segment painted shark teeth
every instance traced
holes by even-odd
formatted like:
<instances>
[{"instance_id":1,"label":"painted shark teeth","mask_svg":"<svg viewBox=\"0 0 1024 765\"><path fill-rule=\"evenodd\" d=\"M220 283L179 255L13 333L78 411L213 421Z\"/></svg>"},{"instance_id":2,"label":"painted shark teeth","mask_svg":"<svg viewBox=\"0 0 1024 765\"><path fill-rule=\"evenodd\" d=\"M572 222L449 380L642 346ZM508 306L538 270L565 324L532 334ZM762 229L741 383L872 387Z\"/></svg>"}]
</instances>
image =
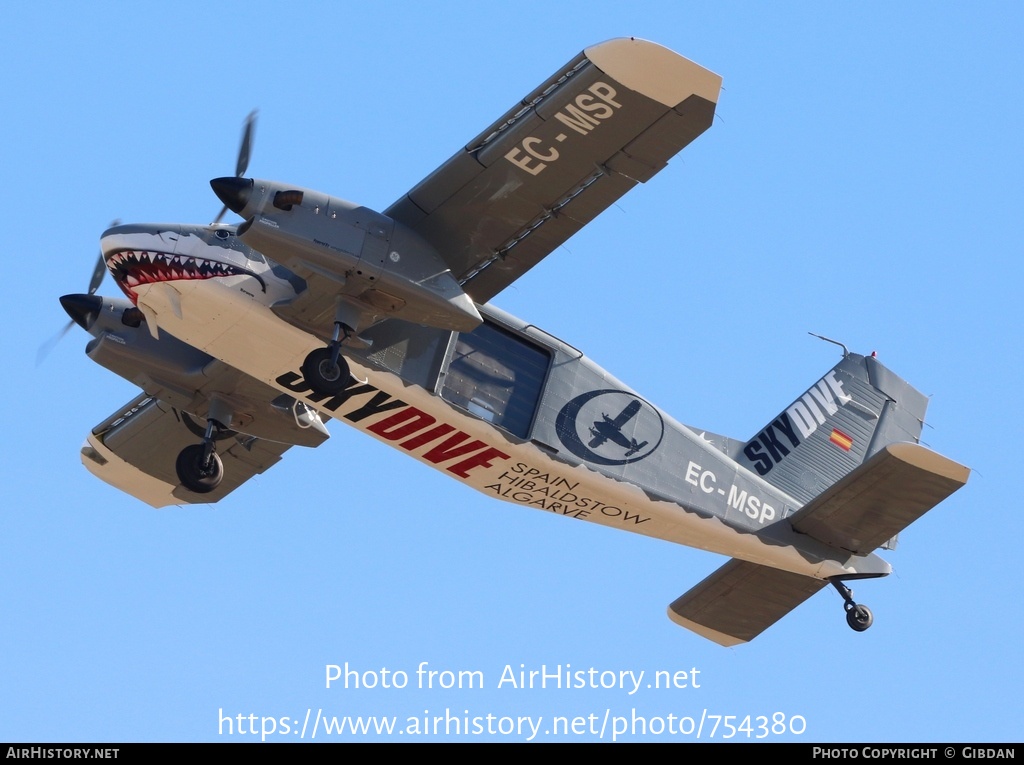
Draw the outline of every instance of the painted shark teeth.
<instances>
[{"instance_id":1,"label":"painted shark teeth","mask_svg":"<svg viewBox=\"0 0 1024 765\"><path fill-rule=\"evenodd\" d=\"M178 280L202 280L214 278L249 274L247 270L223 262L188 256L174 255L157 251L143 251L125 250L110 255L106 261L107 266L119 286L134 304L138 300L134 289L141 285Z\"/></svg>"}]
</instances>

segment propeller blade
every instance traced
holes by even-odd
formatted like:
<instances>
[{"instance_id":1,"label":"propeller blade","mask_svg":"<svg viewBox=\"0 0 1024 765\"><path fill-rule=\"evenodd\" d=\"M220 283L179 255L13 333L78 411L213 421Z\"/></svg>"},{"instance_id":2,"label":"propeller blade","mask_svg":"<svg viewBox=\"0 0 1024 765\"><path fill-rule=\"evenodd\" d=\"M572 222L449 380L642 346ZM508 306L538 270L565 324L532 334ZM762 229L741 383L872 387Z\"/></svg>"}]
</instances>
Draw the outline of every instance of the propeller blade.
<instances>
[{"instance_id":1,"label":"propeller blade","mask_svg":"<svg viewBox=\"0 0 1024 765\"><path fill-rule=\"evenodd\" d=\"M72 312L72 319L52 338L41 345L37 352L36 361L36 367L41 364L65 336L74 324L78 323L86 329L89 322L84 319L85 313L76 314ZM108 270L101 249L90 279L87 295L95 295L102 283ZM84 312L81 301L69 303L65 302L67 298L76 296L66 296L60 300L67 312L69 304L77 307ZM91 301L86 301L91 309L98 311L98 306L102 304L99 298L95 298ZM108 229L121 224L121 219L115 219L110 222Z\"/></svg>"},{"instance_id":2,"label":"propeller blade","mask_svg":"<svg viewBox=\"0 0 1024 765\"><path fill-rule=\"evenodd\" d=\"M253 110L246 119L244 127L243 136L239 151L235 173L236 177L242 177L246 172L249 162L256 118L258 110Z\"/></svg>"},{"instance_id":3,"label":"propeller blade","mask_svg":"<svg viewBox=\"0 0 1024 765\"><path fill-rule=\"evenodd\" d=\"M227 205L224 205L218 215L215 218L209 225L211 226L215 226L221 222L221 220L227 211L228 209Z\"/></svg>"},{"instance_id":4,"label":"propeller blade","mask_svg":"<svg viewBox=\"0 0 1024 765\"><path fill-rule=\"evenodd\" d=\"M95 265L89 285L87 294L91 295L95 294L102 283L107 271L102 252L101 252Z\"/></svg>"},{"instance_id":5,"label":"propeller blade","mask_svg":"<svg viewBox=\"0 0 1024 765\"><path fill-rule=\"evenodd\" d=\"M70 320L57 335L44 343L38 349L36 357L36 364L37 368L43 362L59 343L75 323L74 320Z\"/></svg>"},{"instance_id":6,"label":"propeller blade","mask_svg":"<svg viewBox=\"0 0 1024 765\"><path fill-rule=\"evenodd\" d=\"M249 164L254 133L257 114L258 110L254 109L247 117L244 124L242 140L237 158L235 176L239 178L245 175ZM229 208L226 204L220 211L213 221L208 225L215 226L220 223Z\"/></svg>"},{"instance_id":7,"label":"propeller blade","mask_svg":"<svg viewBox=\"0 0 1024 765\"><path fill-rule=\"evenodd\" d=\"M92 295L96 293L106 275L107 271L102 251L101 249L90 280L87 294ZM112 228L121 224L121 219L118 218L111 221L107 228Z\"/></svg>"}]
</instances>

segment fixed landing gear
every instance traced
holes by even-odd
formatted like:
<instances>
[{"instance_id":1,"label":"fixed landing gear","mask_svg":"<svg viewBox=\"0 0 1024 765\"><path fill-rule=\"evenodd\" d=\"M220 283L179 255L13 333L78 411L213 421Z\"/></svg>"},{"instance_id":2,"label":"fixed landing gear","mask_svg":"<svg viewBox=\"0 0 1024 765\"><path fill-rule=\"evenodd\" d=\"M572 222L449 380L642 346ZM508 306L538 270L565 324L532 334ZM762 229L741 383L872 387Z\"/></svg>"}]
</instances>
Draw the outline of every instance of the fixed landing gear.
<instances>
[{"instance_id":1,"label":"fixed landing gear","mask_svg":"<svg viewBox=\"0 0 1024 765\"><path fill-rule=\"evenodd\" d=\"M305 381L315 393L326 395L336 395L350 385L351 381L348 364L340 354L342 341L351 335L351 329L341 322L335 322L335 328L332 340L326 348L317 349L308 354L301 367L301 371Z\"/></svg>"},{"instance_id":2,"label":"fixed landing gear","mask_svg":"<svg viewBox=\"0 0 1024 765\"><path fill-rule=\"evenodd\" d=\"M843 598L847 623L855 631L862 632L868 629L873 623L873 614L867 606L853 602L853 591L838 580L831 580L832 584Z\"/></svg>"},{"instance_id":3,"label":"fixed landing gear","mask_svg":"<svg viewBox=\"0 0 1024 765\"><path fill-rule=\"evenodd\" d=\"M220 484L225 474L222 461L215 451L215 431L220 428L213 419L207 421L206 432L202 443L185 447L179 454L176 461L176 472L183 487L195 493L204 494L214 491Z\"/></svg>"}]
</instances>

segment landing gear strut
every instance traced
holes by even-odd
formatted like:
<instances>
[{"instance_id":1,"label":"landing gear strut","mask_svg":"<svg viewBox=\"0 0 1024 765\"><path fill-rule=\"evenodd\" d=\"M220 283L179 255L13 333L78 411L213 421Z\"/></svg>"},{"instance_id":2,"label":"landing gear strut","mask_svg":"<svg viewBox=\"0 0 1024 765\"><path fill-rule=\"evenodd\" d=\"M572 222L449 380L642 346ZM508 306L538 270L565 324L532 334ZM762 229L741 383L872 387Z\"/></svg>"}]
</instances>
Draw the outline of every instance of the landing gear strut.
<instances>
[{"instance_id":1,"label":"landing gear strut","mask_svg":"<svg viewBox=\"0 0 1024 765\"><path fill-rule=\"evenodd\" d=\"M348 364L340 353L343 340L352 334L349 326L336 320L332 339L327 347L314 350L306 358L300 368L305 381L315 393L326 395L338 394L351 384L351 379Z\"/></svg>"},{"instance_id":2,"label":"landing gear strut","mask_svg":"<svg viewBox=\"0 0 1024 765\"><path fill-rule=\"evenodd\" d=\"M205 435L202 443L185 447L179 454L176 461L176 471L182 486L195 493L203 494L211 492L220 485L224 474L223 464L215 449L215 431L220 429L220 425L210 418L207 422Z\"/></svg>"},{"instance_id":3,"label":"landing gear strut","mask_svg":"<svg viewBox=\"0 0 1024 765\"><path fill-rule=\"evenodd\" d=\"M867 606L853 602L853 591L838 580L831 580L832 584L843 598L847 623L855 631L862 632L868 629L873 623L873 614Z\"/></svg>"}]
</instances>

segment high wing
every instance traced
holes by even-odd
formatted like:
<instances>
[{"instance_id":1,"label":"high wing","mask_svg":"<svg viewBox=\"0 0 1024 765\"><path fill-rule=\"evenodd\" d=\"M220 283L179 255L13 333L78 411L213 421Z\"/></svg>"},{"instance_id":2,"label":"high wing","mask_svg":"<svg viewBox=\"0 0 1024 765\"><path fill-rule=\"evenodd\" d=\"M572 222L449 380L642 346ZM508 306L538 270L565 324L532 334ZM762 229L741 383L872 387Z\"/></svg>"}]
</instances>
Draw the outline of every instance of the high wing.
<instances>
[{"instance_id":1,"label":"high wing","mask_svg":"<svg viewBox=\"0 0 1024 765\"><path fill-rule=\"evenodd\" d=\"M202 425L183 412L143 392L92 431L82 449L82 463L97 477L155 507L177 504L212 503L223 498L251 478L275 464L291 445L233 433L217 443L217 452L224 464L224 479L216 489L206 494L195 494L181 486L174 467L177 456L184 447L195 444L202 433Z\"/></svg>"},{"instance_id":2,"label":"high wing","mask_svg":"<svg viewBox=\"0 0 1024 765\"><path fill-rule=\"evenodd\" d=\"M587 48L389 208L385 213L416 231L435 247L467 293L478 303L484 303L522 275L639 182L645 182L666 165L667 161L711 125L721 85L721 77L661 46L632 38L619 38Z\"/></svg>"},{"instance_id":3,"label":"high wing","mask_svg":"<svg viewBox=\"0 0 1024 765\"><path fill-rule=\"evenodd\" d=\"M868 555L966 483L970 469L915 443L895 443L888 445L785 520L795 530L837 549L838 555ZM727 647L751 640L826 585L826 581L733 559L671 604L668 613L673 621Z\"/></svg>"}]
</instances>

